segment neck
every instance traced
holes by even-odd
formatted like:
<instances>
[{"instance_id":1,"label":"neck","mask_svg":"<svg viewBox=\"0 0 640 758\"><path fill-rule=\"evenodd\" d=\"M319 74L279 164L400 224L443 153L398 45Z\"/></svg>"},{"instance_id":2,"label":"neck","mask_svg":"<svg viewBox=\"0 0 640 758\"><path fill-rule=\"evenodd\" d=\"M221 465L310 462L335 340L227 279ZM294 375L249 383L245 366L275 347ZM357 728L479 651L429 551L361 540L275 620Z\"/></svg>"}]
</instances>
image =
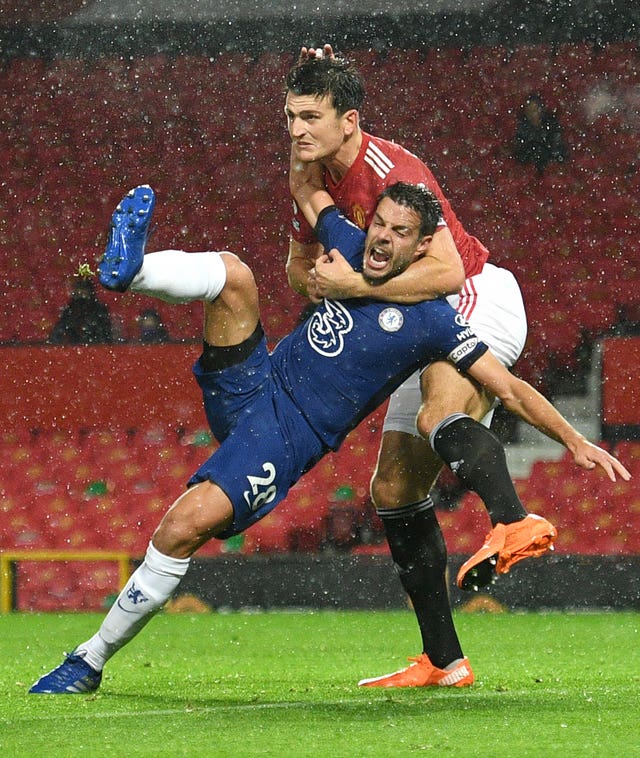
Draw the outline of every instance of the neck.
<instances>
[{"instance_id":1,"label":"neck","mask_svg":"<svg viewBox=\"0 0 640 758\"><path fill-rule=\"evenodd\" d=\"M333 182L338 183L345 175L356 159L358 155L363 141L362 132L359 130L346 139L338 151L332 156L322 161L326 170L330 175Z\"/></svg>"}]
</instances>

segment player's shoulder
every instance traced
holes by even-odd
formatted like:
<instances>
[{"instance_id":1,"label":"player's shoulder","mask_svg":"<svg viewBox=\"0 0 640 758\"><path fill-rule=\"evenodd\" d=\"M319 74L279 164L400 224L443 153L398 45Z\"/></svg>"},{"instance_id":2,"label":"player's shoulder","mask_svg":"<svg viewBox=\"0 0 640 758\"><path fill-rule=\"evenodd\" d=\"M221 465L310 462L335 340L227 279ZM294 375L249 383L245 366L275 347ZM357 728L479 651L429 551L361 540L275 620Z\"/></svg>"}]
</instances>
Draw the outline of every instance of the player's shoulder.
<instances>
[{"instance_id":1,"label":"player's shoulder","mask_svg":"<svg viewBox=\"0 0 640 758\"><path fill-rule=\"evenodd\" d=\"M416 155L400 143L370 134L365 134L366 139L365 148L372 151L377 152L391 156L400 156L403 160L423 164L422 160Z\"/></svg>"},{"instance_id":2,"label":"player's shoulder","mask_svg":"<svg viewBox=\"0 0 640 758\"><path fill-rule=\"evenodd\" d=\"M364 162L370 166L378 176L385 178L410 172L409 180L414 181L420 179L428 170L423 161L416 155L400 144L383 138L368 134L364 147Z\"/></svg>"}]
</instances>

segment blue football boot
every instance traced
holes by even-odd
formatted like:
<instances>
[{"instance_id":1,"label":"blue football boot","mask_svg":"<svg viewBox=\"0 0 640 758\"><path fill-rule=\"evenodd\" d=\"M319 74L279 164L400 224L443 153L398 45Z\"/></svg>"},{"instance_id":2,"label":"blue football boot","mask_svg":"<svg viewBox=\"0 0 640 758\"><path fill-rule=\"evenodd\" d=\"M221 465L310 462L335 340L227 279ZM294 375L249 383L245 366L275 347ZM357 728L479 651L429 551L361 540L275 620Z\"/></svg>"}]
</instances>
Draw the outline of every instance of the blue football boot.
<instances>
[{"instance_id":1,"label":"blue football boot","mask_svg":"<svg viewBox=\"0 0 640 758\"><path fill-rule=\"evenodd\" d=\"M155 204L155 195L150 185L141 185L129 191L116 208L112 215L110 233L104 254L98 266L98 277L101 284L107 289L122 292L126 291L142 265L145 246L149 233L149 228Z\"/></svg>"},{"instance_id":2,"label":"blue football boot","mask_svg":"<svg viewBox=\"0 0 640 758\"><path fill-rule=\"evenodd\" d=\"M43 676L30 688L29 693L36 694L80 694L89 693L97 690L100 685L102 677L102 672L97 671L87 664L81 656L73 653L67 655L64 662L47 674Z\"/></svg>"}]
</instances>

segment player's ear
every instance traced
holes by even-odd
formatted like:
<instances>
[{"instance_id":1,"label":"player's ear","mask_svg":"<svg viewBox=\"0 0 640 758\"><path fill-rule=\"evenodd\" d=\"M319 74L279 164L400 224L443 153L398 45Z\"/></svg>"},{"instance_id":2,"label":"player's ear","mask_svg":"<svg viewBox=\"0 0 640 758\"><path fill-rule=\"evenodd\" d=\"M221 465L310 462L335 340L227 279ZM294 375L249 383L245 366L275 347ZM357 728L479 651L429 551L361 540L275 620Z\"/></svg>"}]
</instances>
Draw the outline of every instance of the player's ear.
<instances>
[{"instance_id":1,"label":"player's ear","mask_svg":"<svg viewBox=\"0 0 640 758\"><path fill-rule=\"evenodd\" d=\"M426 235L419 239L416 250L417 256L418 257L426 254L430 246L431 242L433 238L433 235Z\"/></svg>"},{"instance_id":2,"label":"player's ear","mask_svg":"<svg viewBox=\"0 0 640 758\"><path fill-rule=\"evenodd\" d=\"M357 109L352 109L345 112L342 117L343 127L345 136L350 136L358 131L359 125L359 113Z\"/></svg>"}]
</instances>

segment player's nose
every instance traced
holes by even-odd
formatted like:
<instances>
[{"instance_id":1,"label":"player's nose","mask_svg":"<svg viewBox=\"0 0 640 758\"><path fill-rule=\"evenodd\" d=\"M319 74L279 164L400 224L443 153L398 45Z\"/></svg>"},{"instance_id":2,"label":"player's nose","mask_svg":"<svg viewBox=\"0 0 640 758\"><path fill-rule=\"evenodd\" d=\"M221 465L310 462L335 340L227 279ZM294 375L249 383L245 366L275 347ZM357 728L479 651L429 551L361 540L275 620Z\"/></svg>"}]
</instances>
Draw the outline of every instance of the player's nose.
<instances>
[{"instance_id":1,"label":"player's nose","mask_svg":"<svg viewBox=\"0 0 640 758\"><path fill-rule=\"evenodd\" d=\"M391 236L390 231L391 230L385 227L381 227L377 232L376 237L378 243L389 243Z\"/></svg>"},{"instance_id":2,"label":"player's nose","mask_svg":"<svg viewBox=\"0 0 640 758\"><path fill-rule=\"evenodd\" d=\"M289 129L290 135L294 138L298 138L305 134L306 129L305 128L303 119L293 118L289 119Z\"/></svg>"}]
</instances>

